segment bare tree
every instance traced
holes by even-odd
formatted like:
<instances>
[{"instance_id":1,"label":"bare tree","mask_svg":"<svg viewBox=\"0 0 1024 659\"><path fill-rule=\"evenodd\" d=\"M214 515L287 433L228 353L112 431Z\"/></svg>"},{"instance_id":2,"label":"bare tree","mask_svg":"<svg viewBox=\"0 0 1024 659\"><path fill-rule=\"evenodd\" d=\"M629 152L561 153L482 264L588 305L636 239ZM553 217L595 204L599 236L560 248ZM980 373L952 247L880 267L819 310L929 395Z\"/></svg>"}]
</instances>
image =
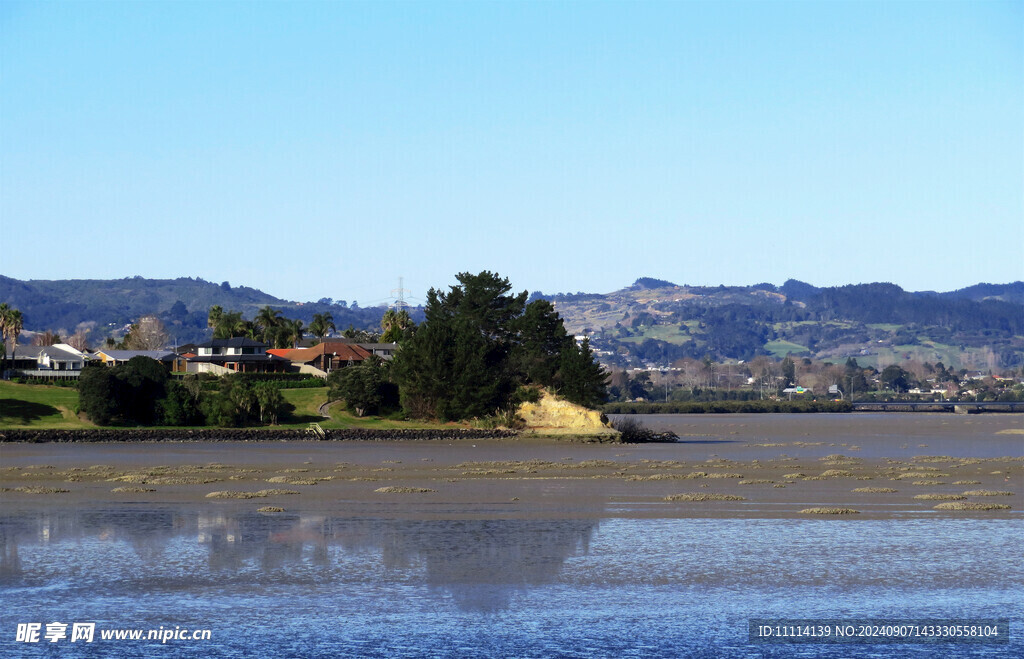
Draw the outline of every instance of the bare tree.
<instances>
[{"instance_id":1,"label":"bare tree","mask_svg":"<svg viewBox=\"0 0 1024 659\"><path fill-rule=\"evenodd\" d=\"M844 387L845 373L845 369L841 366L832 364L822 368L821 375L823 383L826 387L836 386L841 389Z\"/></svg>"},{"instance_id":2,"label":"bare tree","mask_svg":"<svg viewBox=\"0 0 1024 659\"><path fill-rule=\"evenodd\" d=\"M149 315L140 319L138 323L132 325L124 340L125 348L129 350L158 350L167 344L169 337L162 322L157 317Z\"/></svg>"},{"instance_id":3,"label":"bare tree","mask_svg":"<svg viewBox=\"0 0 1024 659\"><path fill-rule=\"evenodd\" d=\"M80 330L66 340L67 344L80 351L86 351L88 348L88 342L86 332Z\"/></svg>"},{"instance_id":4,"label":"bare tree","mask_svg":"<svg viewBox=\"0 0 1024 659\"><path fill-rule=\"evenodd\" d=\"M749 367L751 375L754 380L753 387L759 391L762 399L767 391L770 395L778 384L777 380L781 372L781 368L779 362L770 357L763 355L757 355L749 363Z\"/></svg>"},{"instance_id":5,"label":"bare tree","mask_svg":"<svg viewBox=\"0 0 1024 659\"><path fill-rule=\"evenodd\" d=\"M50 330L45 331L40 333L36 333L33 337L32 342L32 346L51 346L61 342L61 338L60 335Z\"/></svg>"}]
</instances>

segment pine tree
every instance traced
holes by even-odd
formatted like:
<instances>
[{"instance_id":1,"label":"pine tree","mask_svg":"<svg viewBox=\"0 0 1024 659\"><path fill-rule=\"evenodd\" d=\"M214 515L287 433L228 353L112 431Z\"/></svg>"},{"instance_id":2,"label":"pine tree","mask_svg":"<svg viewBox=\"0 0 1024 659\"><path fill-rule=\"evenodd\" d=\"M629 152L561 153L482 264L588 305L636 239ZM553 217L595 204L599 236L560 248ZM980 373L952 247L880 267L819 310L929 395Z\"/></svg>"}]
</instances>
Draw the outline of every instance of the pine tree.
<instances>
[{"instance_id":1,"label":"pine tree","mask_svg":"<svg viewBox=\"0 0 1024 659\"><path fill-rule=\"evenodd\" d=\"M579 347L566 332L561 319L549 302L540 299L526 306L527 292L511 296L509 281L487 271L475 276L463 272L457 276L459 283L446 293L431 289L428 293L424 321L395 357L392 375L400 388L402 405L407 414L417 417L433 417L449 420L488 416L514 406L513 392L523 384L537 384L555 389L574 402L590 406L603 402L606 394L606 374L595 361L588 344Z\"/></svg>"},{"instance_id":2,"label":"pine tree","mask_svg":"<svg viewBox=\"0 0 1024 659\"><path fill-rule=\"evenodd\" d=\"M556 392L571 402L587 407L595 407L606 400L608 375L600 365L595 361L587 339L578 345L573 341L561 354L559 368L560 386Z\"/></svg>"}]
</instances>

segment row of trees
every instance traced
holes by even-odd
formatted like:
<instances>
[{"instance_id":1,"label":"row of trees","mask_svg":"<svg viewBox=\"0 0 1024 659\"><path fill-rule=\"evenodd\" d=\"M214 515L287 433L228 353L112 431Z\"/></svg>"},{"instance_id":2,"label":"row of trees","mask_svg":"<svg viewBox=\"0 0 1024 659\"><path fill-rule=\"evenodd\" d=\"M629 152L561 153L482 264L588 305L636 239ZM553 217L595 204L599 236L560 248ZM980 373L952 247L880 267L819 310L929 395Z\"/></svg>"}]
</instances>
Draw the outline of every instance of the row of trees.
<instances>
[{"instance_id":1,"label":"row of trees","mask_svg":"<svg viewBox=\"0 0 1024 659\"><path fill-rule=\"evenodd\" d=\"M781 396L784 388L798 385L813 390L814 395L822 398L869 399L875 397L905 396L917 387L924 391L942 391L941 397L965 400L1015 400L1018 394L1011 383L993 378L968 378L966 369L947 368L942 362L934 363L907 360L900 364L890 364L880 370L869 366L861 366L853 356L840 364L789 356L779 360L761 355L745 363L716 363L707 356L702 360L684 359L674 362L672 371L613 371L610 378L609 396L612 401L623 402L638 400L679 402L764 399ZM832 386L839 390L829 394Z\"/></svg>"},{"instance_id":2,"label":"row of trees","mask_svg":"<svg viewBox=\"0 0 1024 659\"><path fill-rule=\"evenodd\" d=\"M329 333L336 330L332 313L315 313L309 326L305 326L302 320L283 317L282 312L267 305L260 309L253 320L243 319L241 311L224 311L220 305L211 306L208 313L208 327L213 329L214 338L247 337L260 340L264 343L275 348L295 348L307 333L322 339Z\"/></svg>"},{"instance_id":3,"label":"row of trees","mask_svg":"<svg viewBox=\"0 0 1024 659\"><path fill-rule=\"evenodd\" d=\"M253 382L242 376L225 377L208 383L198 376L190 375L179 381L170 380L166 370L160 363L146 357L135 357L127 362L111 368L97 365L86 367L79 378L79 409L98 425L157 425L178 426L211 425L223 427L243 426L254 422L275 424L293 409L272 381Z\"/></svg>"}]
</instances>

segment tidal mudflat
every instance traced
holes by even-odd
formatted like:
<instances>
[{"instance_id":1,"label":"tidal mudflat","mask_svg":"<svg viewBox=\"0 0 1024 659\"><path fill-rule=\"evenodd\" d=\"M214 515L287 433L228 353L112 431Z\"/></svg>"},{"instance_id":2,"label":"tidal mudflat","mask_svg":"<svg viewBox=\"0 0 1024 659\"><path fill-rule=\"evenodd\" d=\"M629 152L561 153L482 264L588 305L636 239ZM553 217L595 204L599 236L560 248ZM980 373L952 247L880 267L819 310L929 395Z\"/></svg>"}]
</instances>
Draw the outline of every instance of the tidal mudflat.
<instances>
[{"instance_id":1,"label":"tidal mudflat","mask_svg":"<svg viewBox=\"0 0 1024 659\"><path fill-rule=\"evenodd\" d=\"M97 622L97 628L209 628L212 639L192 642L99 641L85 649L62 647L76 656L271 656L656 656L789 655L787 649L747 644L748 618L1010 618L1012 645L954 646L960 656L1016 656L1024 630L1024 572L1018 552L1024 533L1024 439L1021 416L902 415L771 415L644 418L653 428L676 431L684 441L668 445L594 445L556 441L173 443L0 445L0 599L0 655L43 656L47 648L14 641L19 622ZM886 655L886 646L806 646L816 656ZM896 646L901 654L935 654L935 646Z\"/></svg>"}]
</instances>

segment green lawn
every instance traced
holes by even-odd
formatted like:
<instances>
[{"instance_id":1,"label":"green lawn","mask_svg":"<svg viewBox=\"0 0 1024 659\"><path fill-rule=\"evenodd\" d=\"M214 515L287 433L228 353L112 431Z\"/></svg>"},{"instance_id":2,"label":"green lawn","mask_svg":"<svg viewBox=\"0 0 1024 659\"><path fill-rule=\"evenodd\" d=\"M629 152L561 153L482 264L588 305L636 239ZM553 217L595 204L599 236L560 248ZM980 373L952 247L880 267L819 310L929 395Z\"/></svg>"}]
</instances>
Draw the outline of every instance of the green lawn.
<instances>
[{"instance_id":1,"label":"green lawn","mask_svg":"<svg viewBox=\"0 0 1024 659\"><path fill-rule=\"evenodd\" d=\"M0 381L0 428L72 429L97 427L93 424L81 420L73 413L78 403L77 389L42 385L18 384ZM356 417L345 411L343 404L333 404L330 410L332 418L328 419L319 415L319 406L326 401L327 387L308 389L283 389L281 395L296 408L293 417L278 427L304 428L311 422L318 422L324 429L339 428L372 428L387 429L410 428L414 429L464 427L464 424L444 424L419 421L408 421L376 417Z\"/></svg>"},{"instance_id":2,"label":"green lawn","mask_svg":"<svg viewBox=\"0 0 1024 659\"><path fill-rule=\"evenodd\" d=\"M642 326L643 331L642 335L620 338L619 341L639 344L648 339L662 340L670 344L674 344L679 345L689 341L692 337L677 325L654 325L652 326Z\"/></svg>"},{"instance_id":3,"label":"green lawn","mask_svg":"<svg viewBox=\"0 0 1024 659\"><path fill-rule=\"evenodd\" d=\"M296 407L293 417L289 422L283 423L280 427L305 427L311 422L315 422L325 429L362 428L379 429L396 429L407 428L412 429L464 427L464 424L452 424L432 423L424 421L409 421L379 417L357 417L347 412L342 402L334 402L329 409L330 419L320 416L319 408L327 400L327 387L322 388L283 389L282 394L286 400Z\"/></svg>"},{"instance_id":4,"label":"green lawn","mask_svg":"<svg viewBox=\"0 0 1024 659\"><path fill-rule=\"evenodd\" d=\"M55 386L18 384L0 381L0 428L57 428L66 429L92 427L91 423L79 420L73 411L78 403L78 393L76 389Z\"/></svg>"},{"instance_id":5,"label":"green lawn","mask_svg":"<svg viewBox=\"0 0 1024 659\"><path fill-rule=\"evenodd\" d=\"M863 367L872 367L879 370L890 364L902 365L908 360L915 360L934 364L940 361L948 368L978 368L985 363L983 350L979 348L968 348L961 350L955 346L926 341L918 345L877 346L867 345L872 355L855 355L858 364ZM845 362L845 356L823 354L818 357L838 363Z\"/></svg>"},{"instance_id":6,"label":"green lawn","mask_svg":"<svg viewBox=\"0 0 1024 659\"><path fill-rule=\"evenodd\" d=\"M806 346L783 340L775 340L765 344L765 349L776 357L784 357L789 353L797 354L809 351Z\"/></svg>"}]
</instances>

